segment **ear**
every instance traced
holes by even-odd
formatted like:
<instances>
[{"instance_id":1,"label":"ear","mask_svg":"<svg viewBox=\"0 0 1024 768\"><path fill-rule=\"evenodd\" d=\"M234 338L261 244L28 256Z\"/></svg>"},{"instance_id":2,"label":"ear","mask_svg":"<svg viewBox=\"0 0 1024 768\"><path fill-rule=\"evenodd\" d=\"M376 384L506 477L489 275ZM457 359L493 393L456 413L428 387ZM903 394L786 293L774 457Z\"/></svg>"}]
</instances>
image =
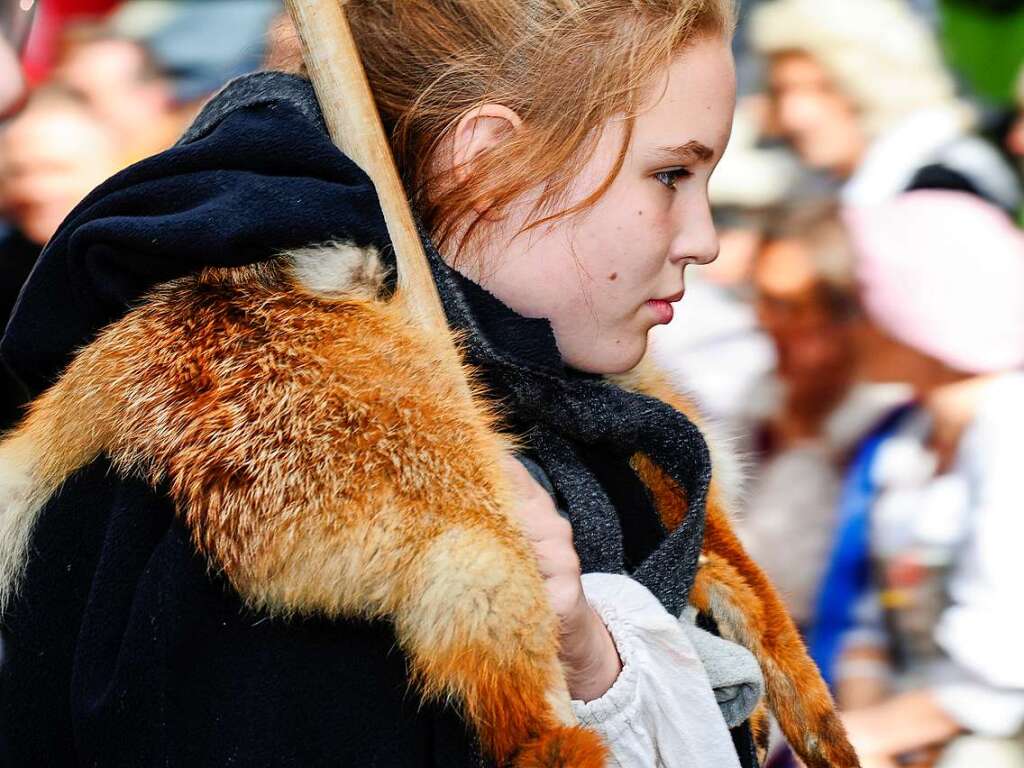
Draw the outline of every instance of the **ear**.
<instances>
[{"instance_id":1,"label":"ear","mask_svg":"<svg viewBox=\"0 0 1024 768\"><path fill-rule=\"evenodd\" d=\"M517 131L522 126L522 120L516 112L509 108L499 104L484 104L465 113L456 124L451 135L451 170L457 183L463 183L469 175L472 164L480 154L501 144Z\"/></svg>"}]
</instances>

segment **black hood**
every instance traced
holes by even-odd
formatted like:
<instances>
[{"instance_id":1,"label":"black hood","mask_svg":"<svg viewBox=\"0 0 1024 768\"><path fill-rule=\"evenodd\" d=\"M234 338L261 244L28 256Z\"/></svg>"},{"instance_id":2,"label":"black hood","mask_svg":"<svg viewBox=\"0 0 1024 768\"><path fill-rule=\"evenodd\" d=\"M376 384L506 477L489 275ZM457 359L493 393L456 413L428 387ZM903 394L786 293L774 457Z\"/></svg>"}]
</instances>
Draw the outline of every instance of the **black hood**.
<instances>
[{"instance_id":1,"label":"black hood","mask_svg":"<svg viewBox=\"0 0 1024 768\"><path fill-rule=\"evenodd\" d=\"M335 239L383 247L389 242L376 194L368 177L330 142L308 81L281 73L261 73L234 81L207 105L191 128L173 148L125 169L102 184L75 208L46 247L21 294L0 346L4 361L33 397L55 381L77 349L87 344L107 324L120 318L153 286L206 267L243 265L265 260L286 249Z\"/></svg>"}]
</instances>

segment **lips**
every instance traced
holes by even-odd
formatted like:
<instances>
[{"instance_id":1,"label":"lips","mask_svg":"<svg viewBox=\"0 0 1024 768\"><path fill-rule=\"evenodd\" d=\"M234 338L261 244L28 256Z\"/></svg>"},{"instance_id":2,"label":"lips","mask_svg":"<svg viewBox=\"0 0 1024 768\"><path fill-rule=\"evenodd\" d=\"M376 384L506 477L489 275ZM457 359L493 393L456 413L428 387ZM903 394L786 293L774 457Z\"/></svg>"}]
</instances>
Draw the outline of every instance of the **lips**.
<instances>
[{"instance_id":1,"label":"lips","mask_svg":"<svg viewBox=\"0 0 1024 768\"><path fill-rule=\"evenodd\" d=\"M664 298L650 300L645 303L657 314L659 324L666 324L670 323L674 316L674 311L672 304L682 299L685 291L681 290L675 294Z\"/></svg>"},{"instance_id":2,"label":"lips","mask_svg":"<svg viewBox=\"0 0 1024 768\"><path fill-rule=\"evenodd\" d=\"M684 294L684 289L682 289L674 294L670 296L657 299L654 299L654 301L662 301L670 304L675 303L679 301L683 298Z\"/></svg>"},{"instance_id":3,"label":"lips","mask_svg":"<svg viewBox=\"0 0 1024 768\"><path fill-rule=\"evenodd\" d=\"M674 310L671 303L665 300L650 300L645 304L649 307L657 314L659 324L667 324L674 318Z\"/></svg>"}]
</instances>

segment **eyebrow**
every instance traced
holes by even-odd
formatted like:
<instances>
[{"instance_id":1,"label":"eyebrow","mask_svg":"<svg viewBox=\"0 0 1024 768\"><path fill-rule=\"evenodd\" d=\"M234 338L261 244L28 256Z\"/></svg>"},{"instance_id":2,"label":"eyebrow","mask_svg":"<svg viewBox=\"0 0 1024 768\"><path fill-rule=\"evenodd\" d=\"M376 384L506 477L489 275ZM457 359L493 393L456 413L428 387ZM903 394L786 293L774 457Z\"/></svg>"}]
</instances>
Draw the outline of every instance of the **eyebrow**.
<instances>
[{"instance_id":1,"label":"eyebrow","mask_svg":"<svg viewBox=\"0 0 1024 768\"><path fill-rule=\"evenodd\" d=\"M659 156L670 157L684 162L703 161L707 161L713 158L715 154L714 150L702 143L696 140L691 140L677 146L672 146L660 147L655 150Z\"/></svg>"}]
</instances>

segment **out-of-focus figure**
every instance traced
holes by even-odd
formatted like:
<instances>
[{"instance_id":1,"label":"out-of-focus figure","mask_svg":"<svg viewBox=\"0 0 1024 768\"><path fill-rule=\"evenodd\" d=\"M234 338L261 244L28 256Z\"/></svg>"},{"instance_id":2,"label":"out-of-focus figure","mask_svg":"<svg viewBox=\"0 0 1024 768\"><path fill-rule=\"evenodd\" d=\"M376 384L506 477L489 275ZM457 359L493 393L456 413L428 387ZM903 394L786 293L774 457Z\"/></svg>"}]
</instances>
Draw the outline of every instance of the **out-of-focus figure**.
<instances>
[{"instance_id":1,"label":"out-of-focus figure","mask_svg":"<svg viewBox=\"0 0 1024 768\"><path fill-rule=\"evenodd\" d=\"M134 0L122 5L108 20L116 35L139 42L146 49L173 86L173 100L180 105L193 105L205 99L232 78L261 67L265 57L271 24L281 10L280 0L176 0L172 3L161 0Z\"/></svg>"},{"instance_id":2,"label":"out-of-focus figure","mask_svg":"<svg viewBox=\"0 0 1024 768\"><path fill-rule=\"evenodd\" d=\"M1019 462L1024 452L1024 236L1004 213L968 194L928 189L909 193L883 206L849 212L848 220L857 258L863 306L871 324L862 337L866 373L874 379L907 383L914 389L917 405L898 410L859 447L846 482L839 533L821 600L824 612L811 648L834 680L840 703L848 707L847 727L867 766L892 766L912 758L927 766L937 752L939 768L1018 768L1024 764L1024 656L1019 652L1024 622L1019 600L1024 570L1019 544L1024 537L1024 491Z\"/></svg>"},{"instance_id":3,"label":"out-of-focus figure","mask_svg":"<svg viewBox=\"0 0 1024 768\"><path fill-rule=\"evenodd\" d=\"M0 143L3 165L0 171L0 196L9 219L29 242L41 248L52 235L66 215L88 192L119 168L116 137L79 97L57 86L37 90L22 112L4 128Z\"/></svg>"},{"instance_id":4,"label":"out-of-focus figure","mask_svg":"<svg viewBox=\"0 0 1024 768\"><path fill-rule=\"evenodd\" d=\"M75 95L54 86L35 91L21 112L5 126L0 137L0 197L9 229L0 236L0 263L3 269L0 292L0 322L5 327L21 287L45 244L71 209L92 189L120 167L117 142L104 123L94 116L86 105ZM0 404L0 429L12 426L24 397L13 389L4 370L2 400Z\"/></svg>"},{"instance_id":5,"label":"out-of-focus figure","mask_svg":"<svg viewBox=\"0 0 1024 768\"><path fill-rule=\"evenodd\" d=\"M837 209L831 205L803 207L771 223L753 267L757 315L761 326L771 339L778 361L774 372L756 383L744 397L743 429L752 465L739 531L745 545L779 588L796 622L805 632L813 623L816 598L832 547L843 469L853 446L902 394L897 390L855 384L858 327L860 323L853 258Z\"/></svg>"},{"instance_id":6,"label":"out-of-focus figure","mask_svg":"<svg viewBox=\"0 0 1024 768\"><path fill-rule=\"evenodd\" d=\"M0 6L0 116L5 115L18 100L24 90L24 78L19 60L19 55L29 32L35 9L35 3L18 0L4 0Z\"/></svg>"},{"instance_id":7,"label":"out-of-focus figure","mask_svg":"<svg viewBox=\"0 0 1024 768\"><path fill-rule=\"evenodd\" d=\"M0 116L7 117L19 103L24 89L24 79L19 60L19 54L29 32L35 8L33 3L24 3L19 0L5 0L0 7ZM37 249L0 224L0 336L7 323L21 287L35 261ZM10 426L17 416L17 409L25 397L0 359L0 431Z\"/></svg>"},{"instance_id":8,"label":"out-of-focus figure","mask_svg":"<svg viewBox=\"0 0 1024 768\"><path fill-rule=\"evenodd\" d=\"M123 158L121 164L126 165L162 150L171 145L181 132L184 120L175 111L170 84L148 51L137 42L114 34L105 26L77 25L69 28L65 36L64 51L54 77L73 93L78 94L98 118L106 123L115 135Z\"/></svg>"},{"instance_id":9,"label":"out-of-focus figure","mask_svg":"<svg viewBox=\"0 0 1024 768\"><path fill-rule=\"evenodd\" d=\"M807 164L843 180L841 193L844 203L859 205L878 203L908 189L945 188L973 192L1009 211L1016 211L1022 198L1018 178L996 149L971 133L976 122L973 110L956 97L954 80L944 67L938 44L927 24L901 0L775 0L757 5L750 22L753 45L769 61L768 81L775 127Z\"/></svg>"}]
</instances>

